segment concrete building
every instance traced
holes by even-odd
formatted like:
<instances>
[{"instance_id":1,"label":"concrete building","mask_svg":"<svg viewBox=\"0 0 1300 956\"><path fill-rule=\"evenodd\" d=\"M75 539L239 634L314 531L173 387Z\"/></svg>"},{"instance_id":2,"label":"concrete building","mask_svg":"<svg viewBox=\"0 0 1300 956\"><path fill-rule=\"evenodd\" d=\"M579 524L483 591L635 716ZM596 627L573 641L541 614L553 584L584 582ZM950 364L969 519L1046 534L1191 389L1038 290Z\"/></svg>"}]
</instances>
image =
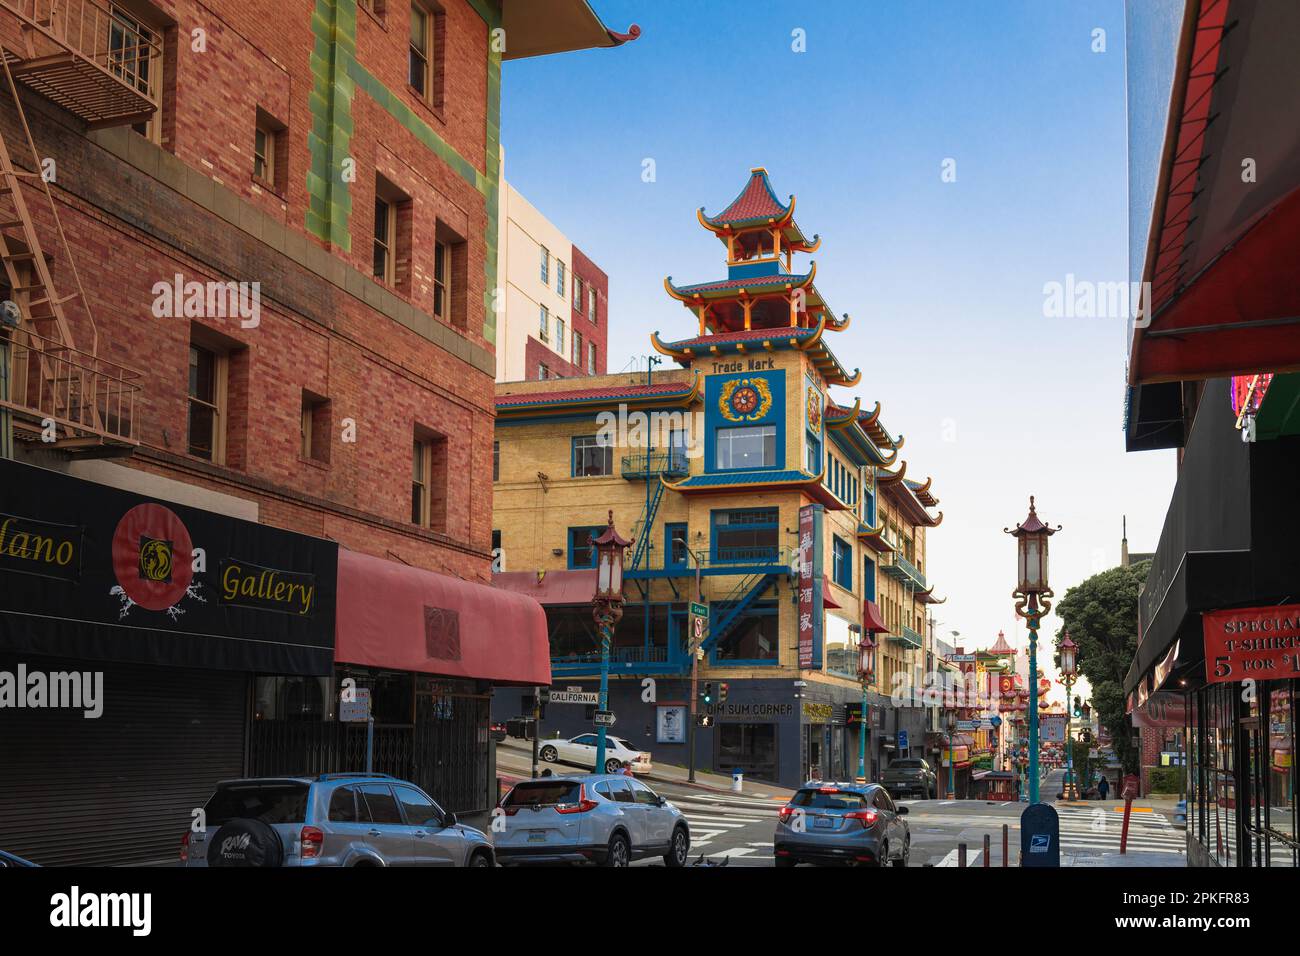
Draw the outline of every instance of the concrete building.
<instances>
[{"instance_id":1,"label":"concrete building","mask_svg":"<svg viewBox=\"0 0 1300 956\"><path fill-rule=\"evenodd\" d=\"M500 216L500 272L502 301L499 323L496 380L500 382L603 375L606 370L609 309L608 276L503 177Z\"/></svg>"}]
</instances>

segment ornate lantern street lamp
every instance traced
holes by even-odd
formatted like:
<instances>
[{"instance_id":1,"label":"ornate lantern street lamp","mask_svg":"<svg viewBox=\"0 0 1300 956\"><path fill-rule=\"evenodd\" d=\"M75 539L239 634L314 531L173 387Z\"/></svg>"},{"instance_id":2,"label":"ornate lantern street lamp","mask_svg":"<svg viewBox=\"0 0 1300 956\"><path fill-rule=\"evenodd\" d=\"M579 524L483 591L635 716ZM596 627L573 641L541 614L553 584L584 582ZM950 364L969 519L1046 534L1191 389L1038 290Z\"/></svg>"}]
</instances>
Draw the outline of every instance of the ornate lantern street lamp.
<instances>
[{"instance_id":1,"label":"ornate lantern street lamp","mask_svg":"<svg viewBox=\"0 0 1300 956\"><path fill-rule=\"evenodd\" d=\"M597 553L597 585L593 600L593 616L601 635L601 673L598 710L608 711L608 681L610 646L614 627L623 615L622 575L624 550L632 543L619 535L615 528L611 509L607 527L601 535L590 540ZM603 723L598 726L596 773L605 772L607 726Z\"/></svg>"},{"instance_id":2,"label":"ornate lantern street lamp","mask_svg":"<svg viewBox=\"0 0 1300 956\"><path fill-rule=\"evenodd\" d=\"M1058 525L1054 530L1037 517L1033 496L1031 496L1029 513L1024 522L1018 524L1014 530L1004 528L1004 532L1016 537L1018 562L1018 585L1012 596L1016 599L1016 614L1026 619L1030 634L1029 653L1029 672L1031 681L1035 679L1038 672L1036 654L1037 633L1042 619L1050 610L1053 593L1048 583L1048 539L1062 528ZM1029 698L1029 803L1039 803L1038 757L1039 753L1038 700L1039 688L1033 688Z\"/></svg>"},{"instance_id":3,"label":"ornate lantern street lamp","mask_svg":"<svg viewBox=\"0 0 1300 956\"><path fill-rule=\"evenodd\" d=\"M859 673L862 690L861 713L861 724L859 728L859 756L858 775L864 783L867 782L866 756L866 741L868 730L868 715L869 711L868 688L874 681L876 657L876 649L871 630L863 631L859 646ZM851 630L860 625L850 625Z\"/></svg>"},{"instance_id":4,"label":"ornate lantern street lamp","mask_svg":"<svg viewBox=\"0 0 1300 956\"><path fill-rule=\"evenodd\" d=\"M1072 720L1072 687L1077 674L1076 654L1077 648L1066 630L1059 648L1060 669L1066 688L1066 722L1065 745L1066 777L1064 791L1066 799L1076 799L1075 785L1073 771Z\"/></svg>"}]
</instances>

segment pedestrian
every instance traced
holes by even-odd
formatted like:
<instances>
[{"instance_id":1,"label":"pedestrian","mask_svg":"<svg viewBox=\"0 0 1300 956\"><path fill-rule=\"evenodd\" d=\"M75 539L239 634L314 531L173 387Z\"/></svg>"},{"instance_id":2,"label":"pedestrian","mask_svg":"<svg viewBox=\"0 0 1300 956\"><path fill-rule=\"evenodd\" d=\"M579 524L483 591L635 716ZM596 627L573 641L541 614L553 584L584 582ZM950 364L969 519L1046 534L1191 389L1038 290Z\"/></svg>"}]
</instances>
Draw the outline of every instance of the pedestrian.
<instances>
[{"instance_id":1,"label":"pedestrian","mask_svg":"<svg viewBox=\"0 0 1300 956\"><path fill-rule=\"evenodd\" d=\"M553 775L551 768L544 768L539 775L542 777L549 777Z\"/></svg>"},{"instance_id":2,"label":"pedestrian","mask_svg":"<svg viewBox=\"0 0 1300 956\"><path fill-rule=\"evenodd\" d=\"M1107 779L1103 773L1098 783L1098 791L1100 800L1105 800L1108 798L1109 784Z\"/></svg>"},{"instance_id":3,"label":"pedestrian","mask_svg":"<svg viewBox=\"0 0 1300 956\"><path fill-rule=\"evenodd\" d=\"M624 762L623 766L621 771L622 775L630 777L633 776L632 766L631 762Z\"/></svg>"}]
</instances>

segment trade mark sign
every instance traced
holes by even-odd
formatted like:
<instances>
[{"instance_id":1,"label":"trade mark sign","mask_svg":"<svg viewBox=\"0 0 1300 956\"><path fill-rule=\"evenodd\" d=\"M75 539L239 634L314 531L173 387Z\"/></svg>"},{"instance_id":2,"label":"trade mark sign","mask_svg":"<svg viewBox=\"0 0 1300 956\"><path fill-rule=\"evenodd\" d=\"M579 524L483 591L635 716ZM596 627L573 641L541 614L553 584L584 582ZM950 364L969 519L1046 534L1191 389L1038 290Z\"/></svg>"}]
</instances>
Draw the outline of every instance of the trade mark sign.
<instances>
[{"instance_id":1,"label":"trade mark sign","mask_svg":"<svg viewBox=\"0 0 1300 956\"><path fill-rule=\"evenodd\" d=\"M1211 683L1233 682L1248 679L1277 679L1300 676L1300 604L1215 611L1203 613L1203 630L1205 650L1206 680Z\"/></svg>"}]
</instances>

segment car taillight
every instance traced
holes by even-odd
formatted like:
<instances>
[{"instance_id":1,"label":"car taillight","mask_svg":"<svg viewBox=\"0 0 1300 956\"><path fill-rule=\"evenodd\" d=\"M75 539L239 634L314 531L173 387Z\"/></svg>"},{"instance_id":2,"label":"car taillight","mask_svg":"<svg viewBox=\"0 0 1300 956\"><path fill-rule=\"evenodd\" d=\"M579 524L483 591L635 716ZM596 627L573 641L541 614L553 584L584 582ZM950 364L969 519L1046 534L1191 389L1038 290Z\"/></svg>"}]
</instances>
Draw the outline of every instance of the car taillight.
<instances>
[{"instance_id":1,"label":"car taillight","mask_svg":"<svg viewBox=\"0 0 1300 956\"><path fill-rule=\"evenodd\" d=\"M322 848L324 836L323 831L313 826L304 826L300 832L301 854L302 859L310 859L318 857Z\"/></svg>"},{"instance_id":2,"label":"car taillight","mask_svg":"<svg viewBox=\"0 0 1300 956\"><path fill-rule=\"evenodd\" d=\"M794 814L794 808L790 806L780 808L778 816L781 823L787 823Z\"/></svg>"},{"instance_id":3,"label":"car taillight","mask_svg":"<svg viewBox=\"0 0 1300 956\"><path fill-rule=\"evenodd\" d=\"M585 785L580 785L579 800L576 804L556 804L556 812L562 814L584 813L594 809L599 805L597 802L586 797L585 792Z\"/></svg>"},{"instance_id":4,"label":"car taillight","mask_svg":"<svg viewBox=\"0 0 1300 956\"><path fill-rule=\"evenodd\" d=\"M877 812L873 810L852 811L844 816L848 819L855 819L860 821L863 829L867 829L874 825L878 817Z\"/></svg>"},{"instance_id":5,"label":"car taillight","mask_svg":"<svg viewBox=\"0 0 1300 956\"><path fill-rule=\"evenodd\" d=\"M182 837L180 847L180 862L183 864L187 863L189 858L190 831L186 831Z\"/></svg>"}]
</instances>

